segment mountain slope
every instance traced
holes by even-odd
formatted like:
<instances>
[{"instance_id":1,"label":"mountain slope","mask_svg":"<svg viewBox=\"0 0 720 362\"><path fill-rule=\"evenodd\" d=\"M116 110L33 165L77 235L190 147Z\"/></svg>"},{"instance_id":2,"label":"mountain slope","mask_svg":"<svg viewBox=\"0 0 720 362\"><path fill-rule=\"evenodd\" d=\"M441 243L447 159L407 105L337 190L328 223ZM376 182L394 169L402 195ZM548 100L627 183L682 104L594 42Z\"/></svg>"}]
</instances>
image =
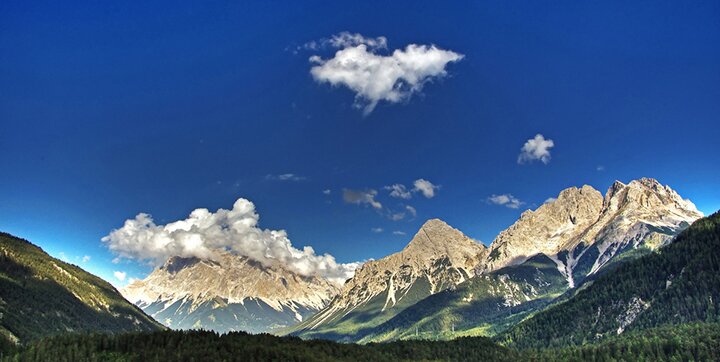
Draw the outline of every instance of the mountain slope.
<instances>
[{"instance_id":1,"label":"mountain slope","mask_svg":"<svg viewBox=\"0 0 720 362\"><path fill-rule=\"evenodd\" d=\"M404 309L429 296L456 285L473 277L477 268L487 253L486 248L440 220L433 219L426 222L402 251L377 260L365 263L345 285L342 291L327 307L307 321L293 328L292 333L306 337L317 337L339 339L360 333L364 330L374 327L391 318Z\"/></svg>"},{"instance_id":2,"label":"mountain slope","mask_svg":"<svg viewBox=\"0 0 720 362\"><path fill-rule=\"evenodd\" d=\"M594 342L609 336L621 334L629 330L638 330L666 324L676 324L697 321L718 321L720 308L720 212L697 221L678 236L675 241L658 252L620 265L611 273L607 273L569 299L540 313L512 328L501 337L508 343L521 348L572 345Z\"/></svg>"},{"instance_id":3,"label":"mountain slope","mask_svg":"<svg viewBox=\"0 0 720 362\"><path fill-rule=\"evenodd\" d=\"M563 190L554 201L549 202L534 211L525 211L517 222L499 235L491 245L484 267L483 274L442 293L431 296L406 309L395 317L355 338L364 342L423 337L432 338L450 338L462 335L492 335L504 330L528 315L542 309L563 293L625 261L650 253L669 242L673 237L701 215L689 201L685 201L671 189L651 179L631 181L628 185L617 182L609 189L605 197L589 186Z\"/></svg>"},{"instance_id":4,"label":"mountain slope","mask_svg":"<svg viewBox=\"0 0 720 362\"><path fill-rule=\"evenodd\" d=\"M164 328L123 298L114 287L105 281L75 266L51 257L38 247L26 241L5 233L0 233L0 338L21 344L45 336L74 331L93 331L116 332L160 330Z\"/></svg>"},{"instance_id":5,"label":"mountain slope","mask_svg":"<svg viewBox=\"0 0 720 362\"><path fill-rule=\"evenodd\" d=\"M244 331L256 333L272 331L298 323L324 307L337 292L337 288L323 278L302 276L279 266L267 266L246 257L224 252L214 260L173 257L143 280L138 280L122 289L122 294L157 320L174 329L204 328L219 332Z\"/></svg>"}]
</instances>

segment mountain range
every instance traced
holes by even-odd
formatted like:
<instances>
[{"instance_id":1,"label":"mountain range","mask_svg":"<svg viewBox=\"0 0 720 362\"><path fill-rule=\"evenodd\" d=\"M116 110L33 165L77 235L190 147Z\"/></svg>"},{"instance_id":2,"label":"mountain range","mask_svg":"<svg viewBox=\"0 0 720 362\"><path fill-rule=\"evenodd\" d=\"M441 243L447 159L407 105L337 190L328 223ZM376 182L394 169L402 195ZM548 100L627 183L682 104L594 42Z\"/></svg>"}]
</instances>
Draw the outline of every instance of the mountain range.
<instances>
[{"instance_id":1,"label":"mountain range","mask_svg":"<svg viewBox=\"0 0 720 362\"><path fill-rule=\"evenodd\" d=\"M486 247L439 219L427 220L402 251L363 264L341 288L321 278L302 276L280 266L269 267L246 257L225 252L215 259L172 258L143 280L137 280L121 290L124 296L166 326L177 329L205 328L223 332L234 331L269 332L352 342L370 342L417 338L450 338L467 335L496 335L515 325L525 318L571 295L585 284L623 263L655 252L672 241L674 237L702 215L693 204L654 179L644 178L625 184L616 180L604 194L589 186L567 188L536 209L523 212L518 220L501 233Z\"/></svg>"},{"instance_id":2,"label":"mountain range","mask_svg":"<svg viewBox=\"0 0 720 362\"><path fill-rule=\"evenodd\" d=\"M402 264L388 262L397 258L397 254L375 261L372 265L384 268L361 269L329 306L309 320L294 327L289 333L301 336L365 342L424 337L449 338L465 335L493 335L506 329L530 314L542 309L569 291L618 264L656 251L702 215L691 202L680 197L675 191L653 179L643 178L626 184L616 181L604 195L589 186L568 188L535 210L524 211L519 220L498 235L487 249L447 226L438 229L433 238L423 239L434 245L421 248L432 252L406 253ZM448 265L443 269L436 269L434 279L451 280L440 288L425 288L419 298L417 290L411 296L411 300L388 312L384 300L391 300L395 294L396 276L401 270L417 265ZM413 246L428 226L444 224L436 219L425 224L406 248ZM459 269L465 270L463 277L450 278ZM359 300L356 295L368 296ZM456 261L460 254L462 262Z\"/></svg>"}]
</instances>

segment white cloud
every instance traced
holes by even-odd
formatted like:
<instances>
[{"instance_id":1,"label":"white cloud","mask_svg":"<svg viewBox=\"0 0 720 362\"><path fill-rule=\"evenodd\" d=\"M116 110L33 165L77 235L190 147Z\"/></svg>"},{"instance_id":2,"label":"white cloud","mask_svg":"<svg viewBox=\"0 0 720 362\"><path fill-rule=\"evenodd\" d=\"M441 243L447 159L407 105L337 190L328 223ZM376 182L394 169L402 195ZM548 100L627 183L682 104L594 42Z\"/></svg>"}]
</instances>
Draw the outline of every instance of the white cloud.
<instances>
[{"instance_id":1,"label":"white cloud","mask_svg":"<svg viewBox=\"0 0 720 362\"><path fill-rule=\"evenodd\" d=\"M395 103L408 99L415 93L421 91L425 83L435 78L446 76L445 66L449 63L461 60L463 55L450 51L440 49L433 45L407 45L405 49L396 49L389 55L378 54L376 50L386 48L387 42L384 37L366 38L359 34L342 33L333 37L328 43L341 49L336 52L333 58L323 59L317 55L310 56L310 62L315 64L310 72L315 80L320 83L327 82L334 86L345 86L355 92L355 106L363 108L366 115L373 111L378 102L383 100L391 103Z\"/></svg>"},{"instance_id":2,"label":"white cloud","mask_svg":"<svg viewBox=\"0 0 720 362\"><path fill-rule=\"evenodd\" d=\"M406 199L410 199L412 196L411 192L406 189L405 185L401 184L396 184L389 186L385 186L384 189L389 190L391 190L390 195L391 196L397 198Z\"/></svg>"},{"instance_id":3,"label":"white cloud","mask_svg":"<svg viewBox=\"0 0 720 362\"><path fill-rule=\"evenodd\" d=\"M419 179L414 181L414 187L413 191L417 192L421 192L426 198L432 198L435 194L435 190L440 187L431 183L431 182L424 179Z\"/></svg>"},{"instance_id":4,"label":"white cloud","mask_svg":"<svg viewBox=\"0 0 720 362\"><path fill-rule=\"evenodd\" d=\"M330 189L326 189L322 191L324 193L322 194L329 195L331 194L331 190Z\"/></svg>"},{"instance_id":5,"label":"white cloud","mask_svg":"<svg viewBox=\"0 0 720 362\"><path fill-rule=\"evenodd\" d=\"M89 262L91 260L91 256L85 255L82 258L82 262L85 263Z\"/></svg>"},{"instance_id":6,"label":"white cloud","mask_svg":"<svg viewBox=\"0 0 720 362\"><path fill-rule=\"evenodd\" d=\"M401 231L393 231L393 234L396 235L404 236L407 235L405 232Z\"/></svg>"},{"instance_id":7,"label":"white cloud","mask_svg":"<svg viewBox=\"0 0 720 362\"><path fill-rule=\"evenodd\" d=\"M538 160L545 164L549 163L551 158L550 149L554 146L554 142L549 139L546 140L542 134L538 134L533 138L528 140L523 146L517 161L520 164L527 163Z\"/></svg>"},{"instance_id":8,"label":"white cloud","mask_svg":"<svg viewBox=\"0 0 720 362\"><path fill-rule=\"evenodd\" d=\"M115 271L113 274L117 280L118 279L120 281L124 281L126 278L126 273L121 271Z\"/></svg>"},{"instance_id":9,"label":"white cloud","mask_svg":"<svg viewBox=\"0 0 720 362\"><path fill-rule=\"evenodd\" d=\"M283 266L302 275L319 275L340 284L352 276L359 263L340 264L329 254L317 255L312 247L306 246L302 250L294 248L285 230L276 230L262 229L258 227L259 217L252 202L241 198L236 201L231 210L220 209L213 213L204 208L196 209L185 219L162 225L156 225L150 215L143 213L138 214L134 219L128 219L121 228L114 230L102 239L111 251L123 258L147 261L155 265L160 265L173 256L187 257L214 258L221 249L248 257L268 266Z\"/></svg>"},{"instance_id":10,"label":"white cloud","mask_svg":"<svg viewBox=\"0 0 720 362\"><path fill-rule=\"evenodd\" d=\"M385 230L383 228L379 228L380 227L376 228L372 228L371 231L374 233L381 233Z\"/></svg>"},{"instance_id":11,"label":"white cloud","mask_svg":"<svg viewBox=\"0 0 720 362\"><path fill-rule=\"evenodd\" d=\"M406 210L414 217L418 216L417 215L417 211L414 207L407 205L405 206Z\"/></svg>"},{"instance_id":12,"label":"white cloud","mask_svg":"<svg viewBox=\"0 0 720 362\"><path fill-rule=\"evenodd\" d=\"M605 169L606 168L602 165L598 165L596 168L597 171L604 171Z\"/></svg>"},{"instance_id":13,"label":"white cloud","mask_svg":"<svg viewBox=\"0 0 720 362\"><path fill-rule=\"evenodd\" d=\"M502 205L512 209L516 209L523 205L524 203L512 195L508 194L497 195L493 194L492 196L488 198L488 201L494 204L498 205Z\"/></svg>"},{"instance_id":14,"label":"white cloud","mask_svg":"<svg viewBox=\"0 0 720 362\"><path fill-rule=\"evenodd\" d=\"M556 201L556 198L552 197L549 198L544 201L544 205L546 203L550 203Z\"/></svg>"},{"instance_id":15,"label":"white cloud","mask_svg":"<svg viewBox=\"0 0 720 362\"><path fill-rule=\"evenodd\" d=\"M352 203L360 205L363 204L367 204L371 205L374 209L382 209L382 204L374 199L377 195L377 191L372 189L365 191L347 189L343 189L343 200L348 203Z\"/></svg>"},{"instance_id":16,"label":"white cloud","mask_svg":"<svg viewBox=\"0 0 720 362\"><path fill-rule=\"evenodd\" d=\"M288 173L284 174L274 175L269 174L265 176L266 180L281 181L301 181L306 180L306 178L292 173Z\"/></svg>"}]
</instances>

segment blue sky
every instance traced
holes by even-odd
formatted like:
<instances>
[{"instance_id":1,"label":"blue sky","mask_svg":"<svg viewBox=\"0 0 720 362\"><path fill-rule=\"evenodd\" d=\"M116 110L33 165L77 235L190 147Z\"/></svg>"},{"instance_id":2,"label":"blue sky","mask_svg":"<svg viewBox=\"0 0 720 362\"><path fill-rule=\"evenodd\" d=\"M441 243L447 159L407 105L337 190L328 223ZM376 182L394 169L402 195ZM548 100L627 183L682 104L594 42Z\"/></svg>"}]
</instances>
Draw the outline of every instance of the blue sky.
<instances>
[{"instance_id":1,"label":"blue sky","mask_svg":"<svg viewBox=\"0 0 720 362\"><path fill-rule=\"evenodd\" d=\"M158 225L183 219L195 208L229 209L240 196L254 202L262 228L286 229L294 246L312 245L318 254L331 253L340 263L375 258L400 250L426 218L438 217L487 244L527 208L534 208L564 188L589 184L604 192L615 179L626 181L648 175L672 187L707 214L720 208L720 124L720 5L717 1L577 2L372 2L153 2L122 4L5 1L0 4L0 220L0 229L21 236L117 284L113 271L125 271L129 277L143 277L151 267L129 259L117 264L100 239L140 212L150 213ZM464 56L443 66L446 74L431 77L421 90L396 103L381 100L369 115L358 109L354 90L342 85L332 86L311 75L311 55L331 60L338 48L306 46L345 31L387 40L387 48L374 51L384 57L410 44L429 45ZM517 163L522 146L538 133L553 141L549 160ZM399 183L409 189L420 178L441 186L430 199L415 191L409 199L392 198L383 187ZM343 190L375 190L383 209L343 202ZM522 203L517 209L491 203L488 197L509 194ZM392 221L387 214L406 210L405 219ZM415 218L406 211L407 204L418 210Z\"/></svg>"}]
</instances>

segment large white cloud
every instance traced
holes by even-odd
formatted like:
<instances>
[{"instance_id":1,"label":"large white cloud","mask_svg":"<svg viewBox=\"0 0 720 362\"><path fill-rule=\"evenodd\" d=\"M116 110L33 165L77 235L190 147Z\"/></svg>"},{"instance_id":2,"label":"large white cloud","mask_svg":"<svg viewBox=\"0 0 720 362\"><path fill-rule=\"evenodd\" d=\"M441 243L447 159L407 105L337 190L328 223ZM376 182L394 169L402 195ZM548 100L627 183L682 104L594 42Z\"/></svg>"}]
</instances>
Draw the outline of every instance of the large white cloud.
<instances>
[{"instance_id":1,"label":"large white cloud","mask_svg":"<svg viewBox=\"0 0 720 362\"><path fill-rule=\"evenodd\" d=\"M228 251L251 258L267 266L283 266L302 275L318 275L341 285L347 278L352 276L359 263L339 264L331 254L317 255L311 246L306 246L301 250L294 248L285 230L272 230L258 228L259 217L252 202L241 198L236 201L231 210L220 209L213 213L204 208L195 209L188 218L163 225L156 225L151 216L142 212L133 219L128 219L121 228L114 230L102 239L111 251L123 258L146 261L159 266L172 256L206 258L213 259L219 250Z\"/></svg>"},{"instance_id":2,"label":"large white cloud","mask_svg":"<svg viewBox=\"0 0 720 362\"><path fill-rule=\"evenodd\" d=\"M445 76L447 64L461 60L463 55L452 51L440 49L434 45L423 45L411 44L402 49L396 49L389 55L378 54L378 50L387 47L385 37L366 38L359 34L340 33L327 42L339 49L331 59L323 59L317 55L310 56L310 61L315 64L310 71L315 80L320 83L327 82L334 86L344 86L355 92L355 105L364 109L364 114L370 114L380 100L396 103L409 98L412 94L421 90L425 83L433 79Z\"/></svg>"},{"instance_id":3,"label":"large white cloud","mask_svg":"<svg viewBox=\"0 0 720 362\"><path fill-rule=\"evenodd\" d=\"M551 158L550 149L555 146L553 140L547 139L546 140L542 134L537 134L534 138L527 140L523 146L517 162L520 164L526 163L538 160L545 164L549 163Z\"/></svg>"}]
</instances>

